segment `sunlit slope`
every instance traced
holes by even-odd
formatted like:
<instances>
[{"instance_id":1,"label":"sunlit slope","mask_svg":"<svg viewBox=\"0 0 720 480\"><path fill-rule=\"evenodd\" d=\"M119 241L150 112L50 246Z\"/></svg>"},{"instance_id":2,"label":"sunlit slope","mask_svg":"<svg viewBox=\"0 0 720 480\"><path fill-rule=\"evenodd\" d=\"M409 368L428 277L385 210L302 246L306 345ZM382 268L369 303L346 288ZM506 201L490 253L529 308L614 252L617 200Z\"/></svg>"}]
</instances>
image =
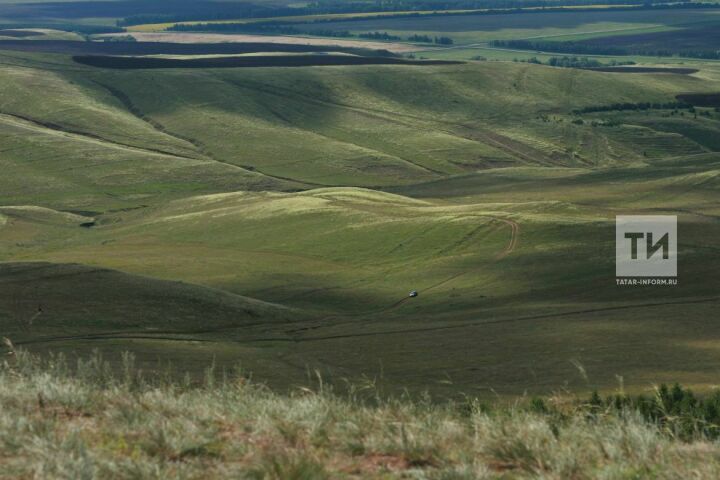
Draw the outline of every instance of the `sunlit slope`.
<instances>
[{"instance_id":1,"label":"sunlit slope","mask_svg":"<svg viewBox=\"0 0 720 480\"><path fill-rule=\"evenodd\" d=\"M493 169L405 187L390 188L391 192L421 199L440 199L454 203L558 201L574 203L589 208L609 212L659 210L716 215L720 213L717 195L720 184L720 153L705 153L683 157L676 157L656 162L648 167L609 169L583 169L528 167Z\"/></svg>"},{"instance_id":2,"label":"sunlit slope","mask_svg":"<svg viewBox=\"0 0 720 480\"><path fill-rule=\"evenodd\" d=\"M0 139L2 175L0 181L3 205L34 204L71 209L98 211L137 205L161 196L175 197L197 192L242 189L275 189L294 188L292 183L266 177L233 165L226 165L207 158L190 142L163 131L160 127L134 114L103 87L84 77L70 78L54 70L3 66L0 78Z\"/></svg>"},{"instance_id":3,"label":"sunlit slope","mask_svg":"<svg viewBox=\"0 0 720 480\"><path fill-rule=\"evenodd\" d=\"M183 137L195 139L212 159L252 167L262 172L319 185L359 185L374 186L411 183L481 168L519 164L550 165L598 165L638 163L647 161L642 145L635 145L635 137L671 143L683 140L665 133L631 128L602 129L572 124L569 118L547 116L568 114L577 107L627 102L672 102L676 92L709 88L702 79L680 75L622 75L525 65L499 63L454 66L321 68L288 70L264 69L102 73L106 80L126 95L137 109ZM702 152L702 146L689 141L682 154Z\"/></svg>"},{"instance_id":4,"label":"sunlit slope","mask_svg":"<svg viewBox=\"0 0 720 480\"><path fill-rule=\"evenodd\" d=\"M677 131L666 125L656 129L640 118L609 127L572 123L572 109L623 102L669 102L680 92L712 90L712 80L701 76L673 75L621 75L511 63L493 63L426 67L406 66L120 71L80 67L59 55L25 54L23 66L2 66L0 117L3 175L1 183L7 204L35 204L87 210L90 203L101 206L100 210L153 203L153 198L253 189L282 190L324 186L392 186L426 182L487 168L525 165L587 167L652 163L665 157L706 152L714 146L691 132Z\"/></svg>"},{"instance_id":5,"label":"sunlit slope","mask_svg":"<svg viewBox=\"0 0 720 480\"><path fill-rule=\"evenodd\" d=\"M131 349L147 358L199 358L217 352L226 366L242 359L260 377L285 385L303 380L309 364L329 374L352 376L381 371L392 385L458 391L479 386L514 393L552 389L571 380L574 387L587 388L573 361L585 364L594 386L615 386L615 374L624 375L630 387L659 379L709 385L718 359L712 318L717 307L720 218L714 117L663 117L661 112L612 112L613 126L593 126L594 114L575 124L572 109L623 102L669 102L678 92L718 90L712 75L622 75L504 63L433 67L359 67L337 68L111 71L74 66L59 56L49 75L36 56L0 79L7 93L0 102L0 261L7 272L37 261L53 263L21 276L20 289L3 297L8 333L29 345L83 351L100 346L114 352ZM619 214L663 213L680 215L680 284L673 288L619 288L614 281L614 217ZM52 307L21 329L40 309L39 296ZM16 298L21 298L21 314L10 314ZM56 98L42 93L52 90L67 93Z\"/></svg>"},{"instance_id":6,"label":"sunlit slope","mask_svg":"<svg viewBox=\"0 0 720 480\"><path fill-rule=\"evenodd\" d=\"M281 386L303 380L307 366L317 367L329 378L381 374L390 385L447 392L492 388L503 394L551 390L566 383L574 388L613 388L621 374L628 389L642 388L650 382L677 379L707 387L718 355L710 342L719 334L712 320L719 298L715 266L720 259L720 210L707 199L717 192L717 166L712 156L704 156L642 174L640 169L622 172L562 171L540 167L489 171L463 180L474 189L460 197L445 194L463 186L458 178L454 187L434 184L434 198L419 199L356 188L321 189L300 193L235 193L197 196L153 207L99 216L95 228L79 227L87 218L25 207L1 211L6 223L0 229L3 260L39 259L64 264L75 262L188 282L187 288L219 287L231 297L252 297L293 310L248 324L232 322L235 314L220 315L203 303L190 309L191 315L168 308L168 315L182 320L170 336L153 329L174 321L141 316L131 326L118 324L117 337L64 339L31 345L68 349L131 349L146 358L167 353L169 357L211 346L226 365L240 359L259 377ZM680 233L680 285L672 288L615 286L614 276L614 215L622 213L678 213ZM85 307L96 303L84 295L75 308L63 313L74 325L107 321L114 325L119 314ZM103 303L119 312L156 308L152 299L140 294L126 306L122 297L103 297ZM83 296L89 284L72 285L83 277L67 276L63 287ZM89 280L93 286L115 293L116 277ZM158 282L158 293L164 300L175 295L172 282ZM40 337L46 324L38 323L24 338ZM144 339L127 342L125 330ZM38 298L31 288L20 298ZM411 288L420 291L417 298L406 297ZM553 186L543 200L542 186ZM582 365L590 379L585 379L576 365ZM623 208L623 195L631 202Z\"/></svg>"},{"instance_id":7,"label":"sunlit slope","mask_svg":"<svg viewBox=\"0 0 720 480\"><path fill-rule=\"evenodd\" d=\"M430 203L362 189L345 188L316 190L295 194L259 193L236 193L197 197L171 202L161 207L143 209L101 217L96 227L71 229L63 233L71 238L63 242L32 236L33 247L23 248L8 242L6 259L40 257L59 262L76 262L99 265L166 278L177 278L221 288L246 295L322 311L373 311L385 308L403 298L412 288L428 288L459 272L463 265L483 264L503 253L512 240L512 226L495 216L493 208L440 207ZM32 218L7 227L4 234L15 240L19 227L31 231Z\"/></svg>"},{"instance_id":8,"label":"sunlit slope","mask_svg":"<svg viewBox=\"0 0 720 480\"><path fill-rule=\"evenodd\" d=\"M426 197L422 199L356 188L317 189L301 193L241 192L192 197L157 206L99 216L93 228L70 227L55 236L45 234L35 219L26 218L0 230L6 261L35 258L62 263L77 262L170 279L181 279L261 299L333 314L442 315L449 318L481 309L531 311L544 303L551 309L561 305L648 300L655 294L650 289L620 290L614 284L614 216L623 213L679 213L682 230L683 268L693 278L712 278L712 260L717 254L715 239L717 205L711 200L718 187L718 168L711 155L698 165L671 166L606 173L587 170L533 169L504 169L403 189L406 194ZM674 298L710 295L717 286L711 281L685 283L665 293ZM423 293L419 299L397 305L414 288ZM34 234L18 242L20 228Z\"/></svg>"},{"instance_id":9,"label":"sunlit slope","mask_svg":"<svg viewBox=\"0 0 720 480\"><path fill-rule=\"evenodd\" d=\"M200 156L193 145L185 140L163 133L125 109L123 105L108 92L101 89L98 84L88 80L75 78L70 79L61 71L46 69L41 72L37 69L25 68L3 67L3 76L0 85L0 94L3 98L2 111L8 121L12 116L66 132L94 136L115 144L149 149L152 144L152 149L158 152L192 158Z\"/></svg>"}]
</instances>

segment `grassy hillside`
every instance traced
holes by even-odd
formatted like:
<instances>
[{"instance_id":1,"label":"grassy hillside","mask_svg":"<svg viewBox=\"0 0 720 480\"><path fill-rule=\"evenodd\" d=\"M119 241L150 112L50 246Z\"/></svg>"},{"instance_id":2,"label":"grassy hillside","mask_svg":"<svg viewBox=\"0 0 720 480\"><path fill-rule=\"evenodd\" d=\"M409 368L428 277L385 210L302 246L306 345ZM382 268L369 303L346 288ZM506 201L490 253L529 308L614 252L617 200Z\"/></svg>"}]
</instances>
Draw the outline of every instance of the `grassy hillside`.
<instances>
[{"instance_id":1,"label":"grassy hillside","mask_svg":"<svg viewBox=\"0 0 720 480\"><path fill-rule=\"evenodd\" d=\"M393 390L512 395L566 388L581 390L614 388L620 375L631 392L654 382L679 380L705 390L713 387L719 334L711 320L717 307L720 213L717 202L720 157L713 139L720 118L713 109L591 110L593 106L675 102L677 94L718 92L718 71L702 64L694 75L607 73L503 62L432 66L374 66L291 68L108 70L80 65L64 54L4 52L0 83L0 166L0 280L12 288L0 296L0 321L13 340L31 350L80 352L102 347L116 362L120 351L132 350L146 367L171 359L196 375L211 356L224 367L241 362L259 378L278 388L305 382L308 367L319 369L330 383L368 375ZM680 215L680 284L673 288L619 288L614 282L614 216L622 214L663 213Z\"/></svg>"},{"instance_id":2,"label":"grassy hillside","mask_svg":"<svg viewBox=\"0 0 720 480\"><path fill-rule=\"evenodd\" d=\"M171 70L119 72L75 65L66 56L10 53L11 66L3 66L1 121L10 150L4 190L7 203L35 204L38 193L59 203L68 185L88 191L108 184L115 198L146 198L151 196L254 189L283 190L305 186L386 186L423 182L494 166L532 165L577 166L647 163L645 143L663 140L672 149L668 155L702 153L703 147L658 130L625 128L605 129L574 125L564 116L577 107L639 101L668 102L678 93L712 90L714 83L697 75L617 75L516 64L415 67L395 66L336 67L283 71L273 69ZM48 89L63 94L39 102L36 93ZM28 177L38 179L37 186L15 187ZM41 157L40 164L24 161L26 153ZM93 191L86 192L93 204L103 203ZM47 151L57 158L49 169ZM28 176L33 167L42 171ZM284 146L292 144L292 156Z\"/></svg>"},{"instance_id":3,"label":"grassy hillside","mask_svg":"<svg viewBox=\"0 0 720 480\"><path fill-rule=\"evenodd\" d=\"M108 358L117 365L122 351L136 351L138 366L151 371L171 367L177 372L198 372L215 360L224 366L242 363L249 369L261 368L277 384L292 382L286 372L280 371L283 365L261 349L248 346L225 344L203 336L211 332L216 340L229 332L241 332L249 337L253 328L271 329L273 324L292 325L306 317L298 310L258 301L220 290L179 282L162 281L100 268L71 264L32 263L0 263L0 322L6 335L14 340L16 344L43 353L47 348L73 356L80 352L100 348Z\"/></svg>"},{"instance_id":4,"label":"grassy hillside","mask_svg":"<svg viewBox=\"0 0 720 480\"><path fill-rule=\"evenodd\" d=\"M8 260L40 259L57 263L77 262L170 279L179 279L292 307L296 311L281 321L262 315L252 325L228 323L215 310L214 301L198 307L197 320L178 320L171 337L151 318L135 320L132 327L110 328L110 318L101 322L104 336L80 334L46 342L53 329L40 320L17 339L39 339L28 347L132 349L146 361L164 349L171 359L189 340L212 343L224 366L239 360L276 387L303 381L306 365L321 369L330 381L367 374L381 376L387 384L452 394L457 390L509 394L552 389L563 384L580 389L611 387L621 374L631 390L655 381L671 381L680 375L684 381L703 388L714 384L715 349L701 347L720 333L708 321L720 300L712 273L718 258L717 205L708 201L717 190L716 157L710 156L698 166L658 168L654 179L641 169L606 173L536 169L502 170L419 186L413 195L431 195L438 200L421 200L357 189L320 189L298 194L238 193L189 198L154 207L100 217L96 228L74 227L60 238L40 233L17 240L21 225L38 223L28 217L3 229ZM614 285L613 222L615 213L673 213L681 213L681 285L661 292L656 288L623 289ZM112 279L94 282L111 305L125 305ZM108 314L89 309L78 315L91 325ZM25 312L31 315L43 291L33 293ZM117 343L129 335L143 335L143 343ZM221 325L204 328L206 314ZM173 320L179 315L168 305L164 313ZM421 291L417 299L406 298L411 288ZM653 210L646 205L649 195L658 200ZM59 323L71 316L55 309ZM82 285L71 283L68 288L86 290Z\"/></svg>"}]
</instances>

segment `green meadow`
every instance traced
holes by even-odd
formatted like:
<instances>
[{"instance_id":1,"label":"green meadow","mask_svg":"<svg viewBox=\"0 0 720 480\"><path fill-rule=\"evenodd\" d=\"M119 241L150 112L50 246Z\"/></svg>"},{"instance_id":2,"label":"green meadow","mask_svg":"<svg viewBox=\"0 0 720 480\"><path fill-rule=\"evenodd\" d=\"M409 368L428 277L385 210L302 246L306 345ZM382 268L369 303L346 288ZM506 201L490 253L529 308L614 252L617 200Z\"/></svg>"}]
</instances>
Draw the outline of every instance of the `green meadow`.
<instances>
[{"instance_id":1,"label":"green meadow","mask_svg":"<svg viewBox=\"0 0 720 480\"><path fill-rule=\"evenodd\" d=\"M14 344L38 353L53 351L76 355L100 349L110 361L118 362L123 351L132 351L143 369L169 364L199 375L212 360L222 369L242 365L257 380L281 389L305 383L309 371L317 370L330 384L369 376L393 391L428 391L452 397L462 392L485 396L615 389L620 381L628 391L643 391L654 383L679 381L703 391L713 387L719 358L717 321L720 206L719 114L712 108L627 110L574 114L576 109L625 103L668 103L679 94L717 92L720 71L709 62L690 75L605 73L509 62L475 62L457 65L401 65L286 68L111 70L82 66L66 55L4 52L0 69L0 326ZM678 214L680 234L679 285L674 287L620 287L614 281L614 219L617 214Z\"/></svg>"}]
</instances>

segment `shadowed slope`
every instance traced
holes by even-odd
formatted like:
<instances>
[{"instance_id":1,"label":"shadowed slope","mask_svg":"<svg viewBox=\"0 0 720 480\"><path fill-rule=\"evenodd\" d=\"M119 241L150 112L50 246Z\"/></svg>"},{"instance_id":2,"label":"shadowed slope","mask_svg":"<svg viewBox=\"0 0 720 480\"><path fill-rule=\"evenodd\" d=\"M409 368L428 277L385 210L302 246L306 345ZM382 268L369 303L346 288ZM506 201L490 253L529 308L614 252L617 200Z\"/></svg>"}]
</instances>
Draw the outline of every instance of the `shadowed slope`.
<instances>
[{"instance_id":1,"label":"shadowed slope","mask_svg":"<svg viewBox=\"0 0 720 480\"><path fill-rule=\"evenodd\" d=\"M27 263L0 263L0 315L4 333L18 343L40 341L44 338L123 334L149 335L195 333L226 328L245 328L256 325L270 325L277 322L288 322L303 316L298 311L217 290L184 283L163 281L110 270L73 264Z\"/></svg>"}]
</instances>

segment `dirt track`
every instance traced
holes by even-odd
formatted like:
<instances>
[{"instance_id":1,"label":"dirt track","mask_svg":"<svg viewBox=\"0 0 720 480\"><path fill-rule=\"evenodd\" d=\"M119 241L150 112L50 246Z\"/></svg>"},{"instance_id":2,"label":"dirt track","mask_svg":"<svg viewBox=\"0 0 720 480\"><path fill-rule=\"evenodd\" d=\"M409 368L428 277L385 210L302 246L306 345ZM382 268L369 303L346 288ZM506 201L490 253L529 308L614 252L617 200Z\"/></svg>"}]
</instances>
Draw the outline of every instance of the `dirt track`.
<instances>
[{"instance_id":1,"label":"dirt track","mask_svg":"<svg viewBox=\"0 0 720 480\"><path fill-rule=\"evenodd\" d=\"M494 220L502 222L510 226L511 230L511 237L506 247L495 256L496 261L500 260L513 252L517 246L519 241L519 237L520 227L518 223L512 220L496 217L492 217ZM424 294L431 291L456 279L474 271L475 270L466 270L453 275L445 279L422 290L421 293ZM410 297L406 297L376 313L385 313L393 310L401 306L412 298Z\"/></svg>"}]
</instances>

